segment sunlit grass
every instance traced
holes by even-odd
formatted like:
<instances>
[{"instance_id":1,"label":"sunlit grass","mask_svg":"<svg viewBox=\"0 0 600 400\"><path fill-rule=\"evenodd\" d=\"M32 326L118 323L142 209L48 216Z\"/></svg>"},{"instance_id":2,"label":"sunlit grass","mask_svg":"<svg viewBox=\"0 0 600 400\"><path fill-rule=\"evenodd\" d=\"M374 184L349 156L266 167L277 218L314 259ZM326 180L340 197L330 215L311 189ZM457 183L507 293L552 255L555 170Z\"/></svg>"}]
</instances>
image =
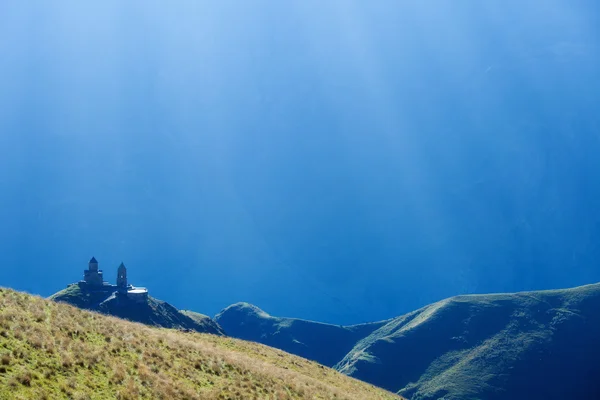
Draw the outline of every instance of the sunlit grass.
<instances>
[{"instance_id":1,"label":"sunlit grass","mask_svg":"<svg viewBox=\"0 0 600 400\"><path fill-rule=\"evenodd\" d=\"M393 399L399 397L312 362L259 344L205 334L187 333L150 327L78 309L74 307L6 289L0 289L0 399L55 399L59 398L80 399L288 399Z\"/></svg>"}]
</instances>

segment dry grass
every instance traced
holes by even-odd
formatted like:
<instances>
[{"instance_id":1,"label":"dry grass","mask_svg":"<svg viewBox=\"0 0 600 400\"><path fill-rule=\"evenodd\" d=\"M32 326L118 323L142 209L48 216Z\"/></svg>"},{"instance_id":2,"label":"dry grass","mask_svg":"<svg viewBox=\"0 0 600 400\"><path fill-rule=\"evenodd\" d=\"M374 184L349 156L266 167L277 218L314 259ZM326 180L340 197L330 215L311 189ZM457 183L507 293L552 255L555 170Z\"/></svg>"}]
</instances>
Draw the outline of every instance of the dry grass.
<instances>
[{"instance_id":1,"label":"dry grass","mask_svg":"<svg viewBox=\"0 0 600 400\"><path fill-rule=\"evenodd\" d=\"M0 289L0 399L170 399L400 399L397 396L343 375L310 361L258 344L205 334L187 333L155 328L81 310L74 307L6 289Z\"/></svg>"}]
</instances>

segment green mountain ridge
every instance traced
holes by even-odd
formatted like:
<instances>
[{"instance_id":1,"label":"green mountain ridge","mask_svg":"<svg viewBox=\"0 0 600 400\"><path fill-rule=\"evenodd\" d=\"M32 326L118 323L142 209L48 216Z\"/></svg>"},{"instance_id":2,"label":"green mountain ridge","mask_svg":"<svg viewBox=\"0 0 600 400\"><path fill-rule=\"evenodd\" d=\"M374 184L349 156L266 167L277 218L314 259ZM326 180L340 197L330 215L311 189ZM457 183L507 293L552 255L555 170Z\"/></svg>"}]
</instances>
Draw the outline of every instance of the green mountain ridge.
<instances>
[{"instance_id":1,"label":"green mountain ridge","mask_svg":"<svg viewBox=\"0 0 600 400\"><path fill-rule=\"evenodd\" d=\"M397 392L410 399L498 399L502 398L527 399L600 398L600 386L596 378L600 373L600 314L600 285L595 284L572 289L505 294L458 296L431 305L393 320L358 343L335 368L349 375Z\"/></svg>"},{"instance_id":2,"label":"green mountain ridge","mask_svg":"<svg viewBox=\"0 0 600 400\"><path fill-rule=\"evenodd\" d=\"M570 289L502 294L455 296L390 320L368 324L346 327L288 318L273 317L256 307L246 303L237 303L225 309L214 318L232 336L258 342L318 361L348 375L398 393L407 398L416 400L501 399L583 399L600 398L600 341L600 283ZM345 352L352 339L355 343Z\"/></svg>"}]
</instances>

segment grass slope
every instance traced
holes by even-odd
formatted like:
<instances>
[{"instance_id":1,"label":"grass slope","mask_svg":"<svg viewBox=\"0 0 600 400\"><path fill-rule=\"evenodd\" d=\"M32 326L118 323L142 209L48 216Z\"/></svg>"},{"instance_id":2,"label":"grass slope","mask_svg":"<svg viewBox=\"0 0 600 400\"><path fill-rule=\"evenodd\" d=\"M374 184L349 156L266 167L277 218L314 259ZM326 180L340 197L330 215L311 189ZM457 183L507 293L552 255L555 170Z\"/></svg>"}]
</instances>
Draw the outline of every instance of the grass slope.
<instances>
[{"instance_id":1,"label":"grass slope","mask_svg":"<svg viewBox=\"0 0 600 400\"><path fill-rule=\"evenodd\" d=\"M408 398L417 400L434 399L457 400L482 399L595 399L600 397L600 285L590 285L572 289L509 294L460 296L444 300L393 320L359 342L336 368L342 372L393 391L397 391Z\"/></svg>"},{"instance_id":2,"label":"grass slope","mask_svg":"<svg viewBox=\"0 0 600 400\"><path fill-rule=\"evenodd\" d=\"M169 328L194 330L199 332L223 335L223 330L214 320L196 313L183 313L168 303L149 296L147 303L140 304L113 296L113 291L93 291L83 290L76 284L71 284L65 289L51 296L51 300L67 303L83 309L91 310L145 324Z\"/></svg>"},{"instance_id":3,"label":"grass slope","mask_svg":"<svg viewBox=\"0 0 600 400\"><path fill-rule=\"evenodd\" d=\"M275 317L268 314L256 306L246 303L237 303L228 307L215 316L215 320L225 331L229 335L237 338L259 342L318 362L324 365L332 366L338 362L353 348L357 341L371 333L386 323L380 322L350 326L334 325L298 319Z\"/></svg>"},{"instance_id":4,"label":"grass slope","mask_svg":"<svg viewBox=\"0 0 600 400\"><path fill-rule=\"evenodd\" d=\"M259 344L207 334L181 332L160 328L155 328L79 309L70 305L51 301L6 289L0 289L0 399L270 399L396 399L395 395L349 377L310 361Z\"/></svg>"}]
</instances>

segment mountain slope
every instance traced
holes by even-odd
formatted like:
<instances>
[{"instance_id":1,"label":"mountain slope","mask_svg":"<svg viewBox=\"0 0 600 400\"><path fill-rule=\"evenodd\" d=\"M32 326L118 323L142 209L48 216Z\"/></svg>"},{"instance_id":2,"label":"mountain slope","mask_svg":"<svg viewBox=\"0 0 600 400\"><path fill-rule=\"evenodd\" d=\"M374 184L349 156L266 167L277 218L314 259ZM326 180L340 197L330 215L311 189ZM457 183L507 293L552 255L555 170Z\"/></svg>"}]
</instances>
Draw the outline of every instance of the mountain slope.
<instances>
[{"instance_id":1,"label":"mountain slope","mask_svg":"<svg viewBox=\"0 0 600 400\"><path fill-rule=\"evenodd\" d=\"M51 296L51 300L68 303L80 308L91 310L145 324L167 328L186 329L194 330L198 332L222 335L224 331L216 322L209 318L200 318L201 314L194 313L193 317L178 310L168 303L151 297L144 303L139 303L114 296L112 291L97 291L85 290L76 284L71 284L65 289Z\"/></svg>"},{"instance_id":2,"label":"mountain slope","mask_svg":"<svg viewBox=\"0 0 600 400\"><path fill-rule=\"evenodd\" d=\"M326 399L396 399L394 395L304 359L261 345L223 337L155 328L78 309L74 307L6 289L0 289L0 399L101 399L105 398L128 399Z\"/></svg>"},{"instance_id":3,"label":"mountain slope","mask_svg":"<svg viewBox=\"0 0 600 400\"><path fill-rule=\"evenodd\" d=\"M225 333L220 325L213 320L213 319L206 315L192 311L188 310L180 310L179 312L188 317L192 319L195 323L204 328L206 333L214 333L210 330L216 330L220 335L225 335Z\"/></svg>"},{"instance_id":4,"label":"mountain slope","mask_svg":"<svg viewBox=\"0 0 600 400\"><path fill-rule=\"evenodd\" d=\"M358 341L386 323L382 322L350 326L341 326L290 318L273 317L257 307L247 303L237 303L226 308L215 316L215 321L230 335L237 338L259 342L318 362L324 365L332 366L342 359L353 347Z\"/></svg>"},{"instance_id":5,"label":"mountain slope","mask_svg":"<svg viewBox=\"0 0 600 400\"><path fill-rule=\"evenodd\" d=\"M390 321L357 344L336 367L341 372L402 394L409 399L514 399L577 399L600 398L600 340L600 285L590 285L572 289L512 294L460 296L441 301Z\"/></svg>"}]
</instances>

